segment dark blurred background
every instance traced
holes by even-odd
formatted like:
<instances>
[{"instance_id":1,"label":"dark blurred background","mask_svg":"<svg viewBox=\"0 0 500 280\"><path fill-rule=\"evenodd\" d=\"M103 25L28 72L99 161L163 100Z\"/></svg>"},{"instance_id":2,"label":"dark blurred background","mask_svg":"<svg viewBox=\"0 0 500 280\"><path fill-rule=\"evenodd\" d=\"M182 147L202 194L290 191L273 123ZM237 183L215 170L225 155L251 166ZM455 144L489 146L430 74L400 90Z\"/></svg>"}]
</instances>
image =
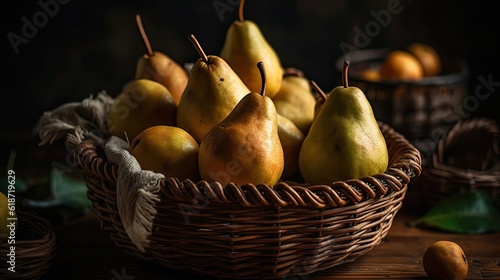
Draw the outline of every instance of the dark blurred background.
<instances>
[{"instance_id":1,"label":"dark blurred background","mask_svg":"<svg viewBox=\"0 0 500 280\"><path fill-rule=\"evenodd\" d=\"M186 36L194 33L208 54L219 54L227 28L237 17L237 0L155 1L40 0L36 1L10 1L12 8L4 9L2 29L4 54L7 62L2 90L1 127L2 149L0 166L4 166L10 148L19 144L15 135L23 135L32 130L42 113L68 102L78 101L103 90L115 97L123 85L133 77L137 60L146 50L135 21L135 14L141 15L147 33L154 49L165 52L180 63L196 61L198 55ZM470 68L470 95L479 84L478 77L500 82L498 67L498 28L493 1L452 1L338 0L301 0L279 1L247 0L245 6L245 18L255 21L280 56L283 66L301 68L309 78L314 80L325 90L329 90L340 83L334 63L343 54L339 46L343 42L354 45L355 26L363 29L367 23L374 20L373 13L388 9L388 5L399 5L402 10L399 14L392 14L389 24L369 40L364 49L384 47L400 48L412 42L426 43L436 48L439 53L448 57L464 59ZM492 92L500 88L500 83L491 85L492 93L470 116L483 116L498 120L499 92ZM24 30L29 37L22 35L27 21L40 25L34 30ZM44 12L43 5L50 6L50 12ZM15 37L17 47L12 43Z\"/></svg>"}]
</instances>

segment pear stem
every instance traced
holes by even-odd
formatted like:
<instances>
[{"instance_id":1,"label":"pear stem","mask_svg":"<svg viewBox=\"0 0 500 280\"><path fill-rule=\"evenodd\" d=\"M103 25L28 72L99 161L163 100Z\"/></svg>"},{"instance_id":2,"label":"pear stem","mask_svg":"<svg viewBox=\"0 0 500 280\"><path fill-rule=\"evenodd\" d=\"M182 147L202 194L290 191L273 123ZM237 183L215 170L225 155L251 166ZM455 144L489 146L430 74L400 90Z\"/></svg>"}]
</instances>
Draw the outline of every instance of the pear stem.
<instances>
[{"instance_id":1,"label":"pear stem","mask_svg":"<svg viewBox=\"0 0 500 280\"><path fill-rule=\"evenodd\" d=\"M240 0L239 6L238 19L241 22L245 21L244 20L243 9L244 11L243 7L244 9L245 0Z\"/></svg>"},{"instance_id":2,"label":"pear stem","mask_svg":"<svg viewBox=\"0 0 500 280\"><path fill-rule=\"evenodd\" d=\"M144 42L145 42L146 46L149 56L153 56L153 51L147 36L143 26L141 18L139 14L136 14L136 21L142 37Z\"/></svg>"},{"instance_id":3,"label":"pear stem","mask_svg":"<svg viewBox=\"0 0 500 280\"><path fill-rule=\"evenodd\" d=\"M348 70L350 63L350 61L349 60L345 60L343 65L342 76L342 80L344 88L348 88L349 87L348 82Z\"/></svg>"},{"instance_id":4,"label":"pear stem","mask_svg":"<svg viewBox=\"0 0 500 280\"><path fill-rule=\"evenodd\" d=\"M192 34L191 33L188 37L189 39L193 44L199 55L203 60L204 62L208 64L208 58L206 54L201 46L194 35Z\"/></svg>"},{"instance_id":5,"label":"pear stem","mask_svg":"<svg viewBox=\"0 0 500 280\"><path fill-rule=\"evenodd\" d=\"M302 70L293 67L289 67L285 69L283 76L291 76L304 78L305 76Z\"/></svg>"},{"instance_id":6,"label":"pear stem","mask_svg":"<svg viewBox=\"0 0 500 280\"><path fill-rule=\"evenodd\" d=\"M327 97L323 90L316 84L316 82L311 80L310 83L311 87L319 94L320 98L324 101L326 101Z\"/></svg>"},{"instance_id":7,"label":"pear stem","mask_svg":"<svg viewBox=\"0 0 500 280\"><path fill-rule=\"evenodd\" d=\"M261 80L262 82L260 94L261 96L265 96L266 87L266 83L267 77L266 79L266 74L264 66L264 63L261 61L260 60L257 64L257 66L259 70L261 76Z\"/></svg>"}]
</instances>

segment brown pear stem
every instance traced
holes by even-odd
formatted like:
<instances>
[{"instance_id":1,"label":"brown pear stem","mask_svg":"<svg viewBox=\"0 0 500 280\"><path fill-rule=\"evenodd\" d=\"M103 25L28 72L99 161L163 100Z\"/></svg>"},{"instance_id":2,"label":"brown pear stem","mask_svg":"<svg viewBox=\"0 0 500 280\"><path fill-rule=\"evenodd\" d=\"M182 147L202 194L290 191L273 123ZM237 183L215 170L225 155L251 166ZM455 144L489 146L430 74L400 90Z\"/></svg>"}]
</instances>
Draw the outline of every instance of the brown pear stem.
<instances>
[{"instance_id":1,"label":"brown pear stem","mask_svg":"<svg viewBox=\"0 0 500 280\"><path fill-rule=\"evenodd\" d=\"M311 87L317 92L322 100L326 101L327 97L323 90L316 84L316 82L311 80L310 83Z\"/></svg>"},{"instance_id":2,"label":"brown pear stem","mask_svg":"<svg viewBox=\"0 0 500 280\"><path fill-rule=\"evenodd\" d=\"M208 58L206 54L201 46L194 35L192 34L191 33L188 37L189 39L193 44L198 53L205 63L208 63Z\"/></svg>"},{"instance_id":3,"label":"brown pear stem","mask_svg":"<svg viewBox=\"0 0 500 280\"><path fill-rule=\"evenodd\" d=\"M342 74L342 80L344 88L348 88L349 87L348 82L348 70L350 63L350 61L349 60L345 60L343 65Z\"/></svg>"},{"instance_id":4,"label":"brown pear stem","mask_svg":"<svg viewBox=\"0 0 500 280\"><path fill-rule=\"evenodd\" d=\"M149 56L153 56L153 51L147 36L143 26L141 18L139 14L136 14L136 21L142 37L144 42L145 42L146 46Z\"/></svg>"},{"instance_id":5,"label":"brown pear stem","mask_svg":"<svg viewBox=\"0 0 500 280\"><path fill-rule=\"evenodd\" d=\"M302 70L293 67L289 67L285 69L284 72L283 76L285 77L287 76L291 76L304 78L305 76Z\"/></svg>"},{"instance_id":6,"label":"brown pear stem","mask_svg":"<svg viewBox=\"0 0 500 280\"><path fill-rule=\"evenodd\" d=\"M266 83L267 77L266 79L266 74L263 62L261 61L260 60L257 64L257 66L259 70L261 76L261 80L262 82L260 95L263 96L265 96L266 87Z\"/></svg>"},{"instance_id":7,"label":"brown pear stem","mask_svg":"<svg viewBox=\"0 0 500 280\"><path fill-rule=\"evenodd\" d=\"M243 12L244 8L245 0L240 0L239 6L238 19L241 22L245 21L244 20L244 16Z\"/></svg>"}]
</instances>

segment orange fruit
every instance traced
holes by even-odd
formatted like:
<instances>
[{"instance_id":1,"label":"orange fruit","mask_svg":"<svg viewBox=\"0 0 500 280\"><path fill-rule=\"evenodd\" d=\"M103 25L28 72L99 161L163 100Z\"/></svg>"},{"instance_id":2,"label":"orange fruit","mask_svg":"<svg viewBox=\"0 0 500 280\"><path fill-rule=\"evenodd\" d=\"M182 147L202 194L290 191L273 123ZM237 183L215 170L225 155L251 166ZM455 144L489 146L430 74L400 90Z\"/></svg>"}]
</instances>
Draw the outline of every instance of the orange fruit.
<instances>
[{"instance_id":1,"label":"orange fruit","mask_svg":"<svg viewBox=\"0 0 500 280\"><path fill-rule=\"evenodd\" d=\"M411 53L416 56L421 63L423 67L423 73L425 77L435 76L439 74L441 70L441 60L439 55L435 49L429 45L421 43L414 43L409 45L406 49Z\"/></svg>"},{"instance_id":2,"label":"orange fruit","mask_svg":"<svg viewBox=\"0 0 500 280\"><path fill-rule=\"evenodd\" d=\"M366 69L362 71L361 72L361 77L366 80L376 82L380 80L380 73L378 69Z\"/></svg>"},{"instance_id":3,"label":"orange fruit","mask_svg":"<svg viewBox=\"0 0 500 280\"><path fill-rule=\"evenodd\" d=\"M468 268L468 263L464 252L458 244L454 242L445 240L437 241L429 246L426 250L423 257L423 266L426 273L430 278L437 280L462 280L466 279Z\"/></svg>"},{"instance_id":4,"label":"orange fruit","mask_svg":"<svg viewBox=\"0 0 500 280\"><path fill-rule=\"evenodd\" d=\"M410 53L406 51L400 50L393 50L387 55L381 64L380 69L380 80L397 81L412 81L421 79L423 76L423 68L419 60L415 56Z\"/></svg>"}]
</instances>

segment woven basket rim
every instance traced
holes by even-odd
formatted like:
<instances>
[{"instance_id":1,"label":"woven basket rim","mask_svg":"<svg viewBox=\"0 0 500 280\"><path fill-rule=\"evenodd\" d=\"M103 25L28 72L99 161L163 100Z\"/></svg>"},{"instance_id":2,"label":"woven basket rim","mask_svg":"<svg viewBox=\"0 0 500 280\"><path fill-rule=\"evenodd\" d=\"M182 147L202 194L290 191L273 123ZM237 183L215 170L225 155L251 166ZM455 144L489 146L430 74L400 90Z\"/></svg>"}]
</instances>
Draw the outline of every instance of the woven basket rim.
<instances>
[{"instance_id":1,"label":"woven basket rim","mask_svg":"<svg viewBox=\"0 0 500 280\"><path fill-rule=\"evenodd\" d=\"M201 274L231 279L274 279L297 275L305 275L337 265L352 262L380 243L387 233L394 217L402 204L410 179L419 176L422 171L420 153L412 144L388 125L379 122L389 150L390 167L385 172L361 179L337 182L327 185L312 185L293 182L281 182L273 187L265 185L244 185L212 183L205 181L193 182L189 180L180 181L175 178L163 178L158 194L159 200L155 207L157 211L154 218L149 244L145 252L141 251L127 234L117 206L117 165L106 161L104 148L91 139L86 139L74 148L72 156L76 166L81 168L89 189L89 197L93 202L93 210L97 212L101 223L117 246L123 248L130 254L145 260L157 262L171 269L193 271Z\"/></svg>"},{"instance_id":2,"label":"woven basket rim","mask_svg":"<svg viewBox=\"0 0 500 280\"><path fill-rule=\"evenodd\" d=\"M254 185L252 184L238 185L231 183L223 185L218 182L210 182L203 180L195 182L189 179L181 181L176 178L165 178L161 180L162 191L166 196L179 202L191 203L208 199L217 203L226 204L238 204L244 207L274 206L275 208L290 207L311 207L315 208L336 207L341 207L386 195L391 192L398 192L405 188L412 178L418 177L422 171L420 152L402 135L385 123L379 122L381 128L391 153L399 158L393 160L385 172L362 178L335 182L328 185L315 185L290 181L280 181L274 186L263 184ZM73 156L76 165L82 169L96 174L114 184L116 183L117 173L117 164L107 162L102 152L98 152L97 143L91 139L86 139L75 147Z\"/></svg>"},{"instance_id":3,"label":"woven basket rim","mask_svg":"<svg viewBox=\"0 0 500 280\"><path fill-rule=\"evenodd\" d=\"M52 265L52 261L55 257L57 253L56 251L57 245L55 232L51 223L46 219L31 209L17 208L17 214L18 220L22 220L17 229L15 245L16 251L16 272L11 274L6 274L7 279L38 279L49 271ZM9 251L10 244L4 243L0 247L0 252L4 257ZM0 268L4 269L4 264L0 264ZM29 236L34 238L28 239L23 236Z\"/></svg>"},{"instance_id":4,"label":"woven basket rim","mask_svg":"<svg viewBox=\"0 0 500 280\"><path fill-rule=\"evenodd\" d=\"M500 130L495 121L487 118L478 118L480 117L458 121L439 141L436 150L432 157L432 162L428 169L428 173L433 175L457 179L459 180L468 179L472 182L484 182L490 185L495 185L500 186L500 172L497 168L493 169L482 170L466 169L443 163L444 153L448 144L452 142L457 137L463 134L476 130L485 130L498 138L500 134Z\"/></svg>"}]
</instances>

